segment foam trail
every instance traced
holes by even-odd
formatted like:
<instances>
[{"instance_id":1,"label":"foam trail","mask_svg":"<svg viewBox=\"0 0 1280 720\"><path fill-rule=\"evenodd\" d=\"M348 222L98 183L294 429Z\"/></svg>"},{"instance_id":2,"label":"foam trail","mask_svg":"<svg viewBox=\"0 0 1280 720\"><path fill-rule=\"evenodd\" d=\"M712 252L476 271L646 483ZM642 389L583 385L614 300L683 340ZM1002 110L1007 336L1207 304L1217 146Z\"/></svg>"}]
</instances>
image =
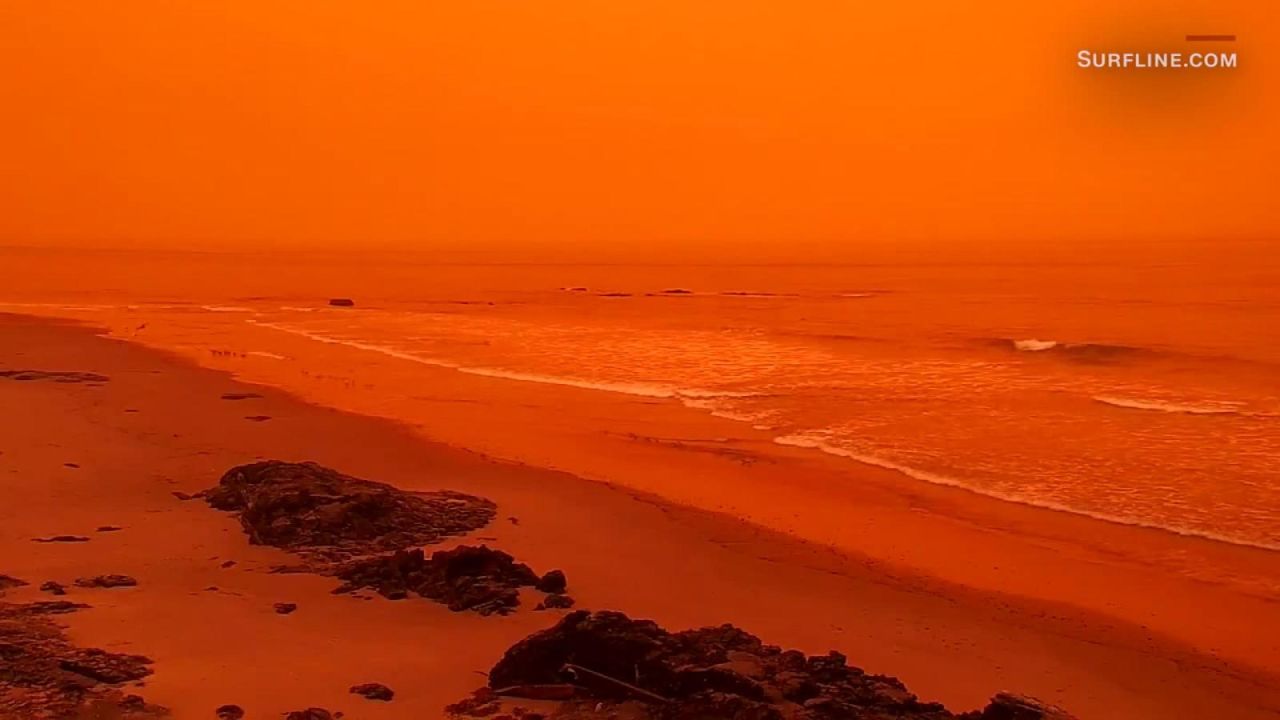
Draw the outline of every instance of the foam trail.
<instances>
[{"instance_id":1,"label":"foam trail","mask_svg":"<svg viewBox=\"0 0 1280 720\"><path fill-rule=\"evenodd\" d=\"M1058 346L1059 342L1050 340L1044 341L1036 339L1028 339L1024 340L1017 340L1013 341L1014 348L1020 351L1035 352L1050 350Z\"/></svg>"},{"instance_id":2,"label":"foam trail","mask_svg":"<svg viewBox=\"0 0 1280 720\"><path fill-rule=\"evenodd\" d=\"M341 340L275 323L260 322L252 320L247 320L251 324L307 338L321 343L348 346L354 348L426 365L454 369L459 367L455 364L426 358L385 346L377 345L350 340Z\"/></svg>"},{"instance_id":3,"label":"foam trail","mask_svg":"<svg viewBox=\"0 0 1280 720\"><path fill-rule=\"evenodd\" d=\"M1050 501L979 487L956 478L915 468L883 458L861 454L831 445L822 439L801 435L788 435L774 438L776 444L793 447L808 448L861 463L894 471L911 478L934 484L962 489L981 495L1028 506L1068 513L1112 523L1158 530L1184 536L1196 537L1229 544L1275 551L1280 551L1280 544L1250 541L1226 535L1177 526L1168 526L1132 518L1085 510Z\"/></svg>"},{"instance_id":4,"label":"foam trail","mask_svg":"<svg viewBox=\"0 0 1280 720\"><path fill-rule=\"evenodd\" d=\"M252 308L237 306L204 305L200 308L212 312L235 313L246 313L253 312Z\"/></svg>"},{"instance_id":5,"label":"foam trail","mask_svg":"<svg viewBox=\"0 0 1280 720\"><path fill-rule=\"evenodd\" d=\"M1121 408L1172 413L1212 415L1237 415L1248 414L1239 409L1239 403L1195 404L1171 403L1160 401L1134 399L1111 396L1095 396L1093 399L1101 403Z\"/></svg>"}]
</instances>

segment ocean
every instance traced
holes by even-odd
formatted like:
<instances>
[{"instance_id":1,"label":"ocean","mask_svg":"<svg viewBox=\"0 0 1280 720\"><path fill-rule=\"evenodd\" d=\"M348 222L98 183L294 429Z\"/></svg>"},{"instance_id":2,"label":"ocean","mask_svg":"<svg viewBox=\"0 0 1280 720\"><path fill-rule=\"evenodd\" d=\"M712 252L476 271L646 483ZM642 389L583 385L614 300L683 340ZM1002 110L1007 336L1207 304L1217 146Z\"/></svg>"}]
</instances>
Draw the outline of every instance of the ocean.
<instances>
[{"instance_id":1,"label":"ocean","mask_svg":"<svg viewBox=\"0 0 1280 720\"><path fill-rule=\"evenodd\" d=\"M382 367L395 364L397 383L361 383L363 393L385 393L386 414L411 413L398 398L412 394L414 372L454 372L504 383L534 383L665 402L765 431L776 444L823 454L833 461L895 470L910 481L960 487L989 497L1232 543L1280 550L1280 277L1273 266L1236 262L884 262L813 265L521 265L437 263L428 257L403 255L346 262L320 256L294 264L276 257L187 257L180 253L146 256L107 253L93 262L99 282L90 286L69 269L15 273L0 294L0 310L69 317L112 327L112 334L199 357L244 357L243 372L253 381L324 373L323 349L342 345ZM12 270L45 256L33 251L7 255ZM355 308L329 307L328 297L354 298Z\"/></svg>"}]
</instances>

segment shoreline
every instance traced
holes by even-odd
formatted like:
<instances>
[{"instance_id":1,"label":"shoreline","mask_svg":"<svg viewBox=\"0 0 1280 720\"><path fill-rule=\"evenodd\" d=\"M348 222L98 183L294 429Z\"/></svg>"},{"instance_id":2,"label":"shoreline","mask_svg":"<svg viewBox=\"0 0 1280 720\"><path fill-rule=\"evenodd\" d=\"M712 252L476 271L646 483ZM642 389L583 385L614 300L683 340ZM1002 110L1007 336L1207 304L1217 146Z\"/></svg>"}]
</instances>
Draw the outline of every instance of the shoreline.
<instances>
[{"instance_id":1,"label":"shoreline","mask_svg":"<svg viewBox=\"0 0 1280 720\"><path fill-rule=\"evenodd\" d=\"M4 365L92 372L114 363L132 373L95 389L30 382L19 389L35 398L80 392L88 402L120 391L126 395L88 407L100 433L116 432L109 423L161 413L197 441L138 436L129 440L204 468L200 477L173 486L187 493L216 483L212 459L298 453L353 474L414 489L436 485L490 497L520 518L520 524L500 522L473 535L492 536L539 567L565 566L586 607L619 609L676 627L731 621L773 642L819 651L836 647L870 670L899 676L920 695L964 710L1003 688L1035 694L1088 718L1124 707L1128 717L1155 717L1171 708L1230 708L1242 717L1269 717L1279 708L1268 664L1266 639L1221 650L1169 637L1154 623L1124 622L1124 610L1174 599L1163 589L1132 577L1108 599L1123 598L1119 612L1108 614L1012 590L1041 581L1044 575L997 583L1000 573L968 567L968 583L920 571L920 557L898 564L894 552L925 551L906 541L920 528L965 527L974 541L954 550L967 559L994 557L1020 571L1047 557L1062 556L1063 565L1046 569L1060 578L1039 594L1063 594L1062 581L1102 582L1112 571L1085 572L1111 533L1099 532L1093 548L1066 547L1061 536L1075 527L1044 528L1040 519L923 490L902 496L902 488L877 487L875 474L861 491L862 514L885 511L903 525L863 527L858 538L893 532L895 540L861 553L838 543L808 542L730 517L672 502L666 493L645 493L622 481L607 484L557 471L486 458L461 443L423 441L431 429L344 413L257 384L272 422L248 423L215 394L246 386L242 381L134 343L109 343L94 329L0 314L0 331L8 338L39 336L45 340L16 359L8 348L0 352ZM1260 632L1257 622L1276 622L1274 602L1222 590L1188 577L1165 580L1184 592L1180 607L1163 618L1210 611ZM696 472L711 485L739 464L723 452L686 451L680 473ZM608 459L613 467L651 467L655 449L626 436L613 444L631 451ZM477 631L487 637L496 626L518 639L520 630L550 624L552 617L526 612ZM69 617L74 633L102 639L122 629ZM124 416L119 405L141 387L152 407ZM229 534L221 549L263 557L270 549L233 546L244 540ZM454 480L414 480L425 459ZM788 481L792 497L827 477L817 473ZM1202 604L1214 591L1249 612L1232 616L1233 608ZM1245 567L1249 558L1200 547L1197 552ZM375 601L360 609L388 605L392 615L439 614ZM159 655L155 685L165 689L165 673L173 658ZM172 395L152 397L159 388L138 381L137 375L154 375ZM181 399L212 417L184 417ZM825 509L848 525L848 504ZM41 548L31 562L54 558L59 548ZM1221 622L1204 634L1237 642L1238 636L1220 633ZM473 627L477 621L446 616L439 621ZM448 422L469 428L467 416L454 413ZM1165 557L1151 565L1154 575L1174 559ZM262 576L251 583L299 582ZM228 440L218 438L227 423L235 430ZM227 523L200 520L202 529ZM787 470L813 467L799 460ZM169 488L138 487L144 494ZM307 443L305 428L320 441ZM17 392L10 382L0 392Z\"/></svg>"}]
</instances>

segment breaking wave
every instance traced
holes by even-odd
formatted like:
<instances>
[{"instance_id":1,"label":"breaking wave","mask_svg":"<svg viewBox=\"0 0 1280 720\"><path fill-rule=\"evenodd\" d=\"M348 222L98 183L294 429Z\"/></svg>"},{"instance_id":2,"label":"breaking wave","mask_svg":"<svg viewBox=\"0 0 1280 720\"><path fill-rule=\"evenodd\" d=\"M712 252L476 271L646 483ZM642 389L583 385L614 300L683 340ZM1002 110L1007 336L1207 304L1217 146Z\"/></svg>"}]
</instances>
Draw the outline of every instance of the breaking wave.
<instances>
[{"instance_id":1,"label":"breaking wave","mask_svg":"<svg viewBox=\"0 0 1280 720\"><path fill-rule=\"evenodd\" d=\"M1092 399L1101 403L1120 408L1171 413L1214 415L1240 415L1249 414L1241 409L1242 403L1230 402L1179 403L1153 400L1147 400L1110 396L1096 396Z\"/></svg>"},{"instance_id":2,"label":"breaking wave","mask_svg":"<svg viewBox=\"0 0 1280 720\"><path fill-rule=\"evenodd\" d=\"M1153 529L1190 537L1196 537L1235 545L1280 551L1280 544L1253 541L1212 532L1172 525L1166 525L1135 518L1092 511L1069 506L1061 503L982 487L959 478L919 469L887 459L859 453L832 445L822 438L803 435L787 435L774 438L774 443L785 446L814 449L827 454L852 460L862 464L891 470L910 478L938 485L963 489L977 494L1023 505L1073 514L1116 524Z\"/></svg>"}]
</instances>

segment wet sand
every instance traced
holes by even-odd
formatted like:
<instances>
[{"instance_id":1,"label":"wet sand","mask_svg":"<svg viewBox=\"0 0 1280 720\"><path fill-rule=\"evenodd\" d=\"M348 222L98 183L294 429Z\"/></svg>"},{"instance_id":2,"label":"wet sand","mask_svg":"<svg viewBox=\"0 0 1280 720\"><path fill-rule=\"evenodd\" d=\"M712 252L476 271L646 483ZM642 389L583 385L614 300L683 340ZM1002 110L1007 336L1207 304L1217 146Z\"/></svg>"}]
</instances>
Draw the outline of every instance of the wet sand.
<instances>
[{"instance_id":1,"label":"wet sand","mask_svg":"<svg viewBox=\"0 0 1280 720\"><path fill-rule=\"evenodd\" d=\"M293 557L273 548L250 546L233 518L172 494L203 491L231 466L257 459L313 460L351 474L414 489L450 488L488 497L499 504L499 521L465 538L501 547L538 569L563 568L580 608L622 610L676 628L732 621L771 642L815 652L838 648L860 667L901 677L916 693L959 710L976 707L997 690L1011 689L1063 705L1085 718L1276 717L1280 710L1276 664L1280 603L1248 583L1183 578L1165 572L1181 553L1221 554L1224 574L1265 578L1265 558L1209 543L1170 545L1153 533L1150 546L1169 548L1144 569L1127 560L1108 561L1104 549L1123 530L928 488L896 495L888 478L875 478L813 519L845 540L825 547L717 514L669 504L620 483L642 471L671 487L663 495L723 493L725 506L774 506L767 512L805 511L804 484L823 480L805 473L804 460L747 467L729 452L691 452L678 464L657 465L649 443L620 427L616 453L594 460L603 476L615 471L620 484L599 483L552 470L494 460L456 446L424 441L418 429L319 407L140 346L100 337L90 329L16 316L0 316L0 368L94 372L111 378L100 384L0 379L5 426L0 446L0 571L32 582L6 599L35 599L39 582L107 573L134 575L138 588L71 589L68 597L94 607L62 618L76 642L153 657L156 673L139 692L182 717L208 717L222 703L241 704L253 718L314 705L360 717L438 717L442 706L484 682L481 675L514 640L554 622L555 614L525 607L510 617L480 617L419 600L396 602L330 595L334 579L266 572ZM487 423L480 403L439 403L439 425L511 432L512 417ZM398 691L392 704L370 703L347 693L348 686L382 682ZM33 543L33 538L62 534L88 536L85 543ZM296 602L297 613L276 615L275 602ZM223 400L222 394L262 394L262 398ZM104 524L124 529L98 534Z\"/></svg>"}]
</instances>

